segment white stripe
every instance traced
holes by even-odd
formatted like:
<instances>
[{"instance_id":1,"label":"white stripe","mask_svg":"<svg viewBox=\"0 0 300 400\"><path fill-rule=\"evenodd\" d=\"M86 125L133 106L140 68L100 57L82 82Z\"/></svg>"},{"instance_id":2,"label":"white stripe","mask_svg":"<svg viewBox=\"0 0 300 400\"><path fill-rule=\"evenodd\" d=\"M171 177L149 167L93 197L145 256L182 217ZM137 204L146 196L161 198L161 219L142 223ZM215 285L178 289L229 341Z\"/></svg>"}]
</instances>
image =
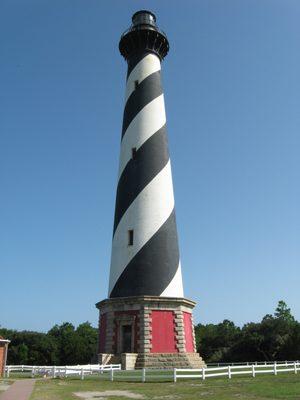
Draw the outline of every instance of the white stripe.
<instances>
[{"instance_id":1,"label":"white stripe","mask_svg":"<svg viewBox=\"0 0 300 400\"><path fill-rule=\"evenodd\" d=\"M149 54L143 58L134 68L131 72L127 80L126 90L125 97L125 103L131 94L135 89L135 81L139 81L137 82L140 83L148 76L155 72L160 71L161 67L159 57L153 54Z\"/></svg>"},{"instance_id":2,"label":"white stripe","mask_svg":"<svg viewBox=\"0 0 300 400\"><path fill-rule=\"evenodd\" d=\"M160 296L169 297L184 297L183 286L182 280L181 265L179 260L179 265L175 275L174 276L172 280L167 287L161 294Z\"/></svg>"},{"instance_id":3,"label":"white stripe","mask_svg":"<svg viewBox=\"0 0 300 400\"><path fill-rule=\"evenodd\" d=\"M137 114L128 127L124 135L122 140L120 153L119 178L126 165L132 156L132 147L137 149L156 132L165 125L166 119L163 93L149 103Z\"/></svg>"},{"instance_id":4,"label":"white stripe","mask_svg":"<svg viewBox=\"0 0 300 400\"><path fill-rule=\"evenodd\" d=\"M168 161L167 165L161 170L136 198L126 211L118 225L113 240L110 272L109 293L110 293L121 274L129 262L159 229L168 218L174 207L174 200L170 161ZM128 230L134 229L134 244L128 247Z\"/></svg>"}]
</instances>

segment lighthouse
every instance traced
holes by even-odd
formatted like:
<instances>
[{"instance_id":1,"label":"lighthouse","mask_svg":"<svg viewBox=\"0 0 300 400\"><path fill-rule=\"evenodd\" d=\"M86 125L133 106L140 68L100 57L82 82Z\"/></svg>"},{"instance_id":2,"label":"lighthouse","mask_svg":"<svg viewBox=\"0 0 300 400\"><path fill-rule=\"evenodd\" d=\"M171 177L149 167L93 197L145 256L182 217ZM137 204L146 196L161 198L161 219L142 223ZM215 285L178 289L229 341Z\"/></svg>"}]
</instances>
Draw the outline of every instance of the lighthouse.
<instances>
[{"instance_id":1,"label":"lighthouse","mask_svg":"<svg viewBox=\"0 0 300 400\"><path fill-rule=\"evenodd\" d=\"M141 10L132 15L132 26L120 36L119 51L128 64L120 151L120 156L114 218L108 298L96 304L100 312L99 325L99 362L103 363L120 361L125 369L148 367L152 368L171 367L202 367L204 363L196 350L192 314L195 303L184 297L176 222L172 177L166 126L166 117L161 75L161 63L169 52L169 43L166 34L157 27L155 15L151 11Z\"/></svg>"}]
</instances>

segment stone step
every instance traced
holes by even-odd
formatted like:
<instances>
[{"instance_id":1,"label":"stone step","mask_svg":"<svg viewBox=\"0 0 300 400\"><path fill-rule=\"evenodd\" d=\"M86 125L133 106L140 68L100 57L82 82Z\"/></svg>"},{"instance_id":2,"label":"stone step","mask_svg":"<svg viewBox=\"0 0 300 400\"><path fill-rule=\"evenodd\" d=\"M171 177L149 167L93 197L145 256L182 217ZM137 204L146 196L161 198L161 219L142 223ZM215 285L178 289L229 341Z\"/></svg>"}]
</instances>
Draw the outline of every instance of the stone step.
<instances>
[{"instance_id":1,"label":"stone step","mask_svg":"<svg viewBox=\"0 0 300 400\"><path fill-rule=\"evenodd\" d=\"M167 353L163 354L147 353L139 353L136 363L135 368L155 368L159 369L166 368L201 368L205 366L205 364L199 354L195 353Z\"/></svg>"}]
</instances>

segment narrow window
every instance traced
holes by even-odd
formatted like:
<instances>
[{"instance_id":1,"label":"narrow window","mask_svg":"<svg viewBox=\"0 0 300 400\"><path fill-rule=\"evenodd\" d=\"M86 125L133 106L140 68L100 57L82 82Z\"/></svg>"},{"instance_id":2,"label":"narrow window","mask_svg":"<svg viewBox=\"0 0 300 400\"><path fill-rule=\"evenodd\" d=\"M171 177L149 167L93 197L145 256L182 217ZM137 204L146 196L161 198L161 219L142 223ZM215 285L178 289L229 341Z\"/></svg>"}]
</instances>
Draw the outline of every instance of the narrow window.
<instances>
[{"instance_id":1,"label":"narrow window","mask_svg":"<svg viewBox=\"0 0 300 400\"><path fill-rule=\"evenodd\" d=\"M133 149L132 147L132 158L133 160L137 158L136 157L137 150L135 146Z\"/></svg>"},{"instance_id":2,"label":"narrow window","mask_svg":"<svg viewBox=\"0 0 300 400\"><path fill-rule=\"evenodd\" d=\"M132 230L128 230L128 246L132 246L133 245L134 231Z\"/></svg>"},{"instance_id":3,"label":"narrow window","mask_svg":"<svg viewBox=\"0 0 300 400\"><path fill-rule=\"evenodd\" d=\"M134 81L134 85L135 91L137 89L139 84L138 80L136 80Z\"/></svg>"}]
</instances>

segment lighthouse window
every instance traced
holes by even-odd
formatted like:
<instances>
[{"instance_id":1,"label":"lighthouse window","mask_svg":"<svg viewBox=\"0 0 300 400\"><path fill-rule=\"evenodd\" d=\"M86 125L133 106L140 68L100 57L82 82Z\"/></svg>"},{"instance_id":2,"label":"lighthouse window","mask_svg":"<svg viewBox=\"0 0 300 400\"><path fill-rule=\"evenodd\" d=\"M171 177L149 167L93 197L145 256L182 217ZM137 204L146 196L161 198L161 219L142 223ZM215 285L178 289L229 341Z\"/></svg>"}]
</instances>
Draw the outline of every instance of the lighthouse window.
<instances>
[{"instance_id":1,"label":"lighthouse window","mask_svg":"<svg viewBox=\"0 0 300 400\"><path fill-rule=\"evenodd\" d=\"M139 82L140 81L136 80L134 82L134 88L137 89L139 84Z\"/></svg>"},{"instance_id":2,"label":"lighthouse window","mask_svg":"<svg viewBox=\"0 0 300 400\"><path fill-rule=\"evenodd\" d=\"M137 150L135 146L133 149L132 147L132 159L134 160L136 157Z\"/></svg>"},{"instance_id":3,"label":"lighthouse window","mask_svg":"<svg viewBox=\"0 0 300 400\"><path fill-rule=\"evenodd\" d=\"M134 231L132 230L128 230L128 245L131 246L133 245Z\"/></svg>"}]
</instances>

